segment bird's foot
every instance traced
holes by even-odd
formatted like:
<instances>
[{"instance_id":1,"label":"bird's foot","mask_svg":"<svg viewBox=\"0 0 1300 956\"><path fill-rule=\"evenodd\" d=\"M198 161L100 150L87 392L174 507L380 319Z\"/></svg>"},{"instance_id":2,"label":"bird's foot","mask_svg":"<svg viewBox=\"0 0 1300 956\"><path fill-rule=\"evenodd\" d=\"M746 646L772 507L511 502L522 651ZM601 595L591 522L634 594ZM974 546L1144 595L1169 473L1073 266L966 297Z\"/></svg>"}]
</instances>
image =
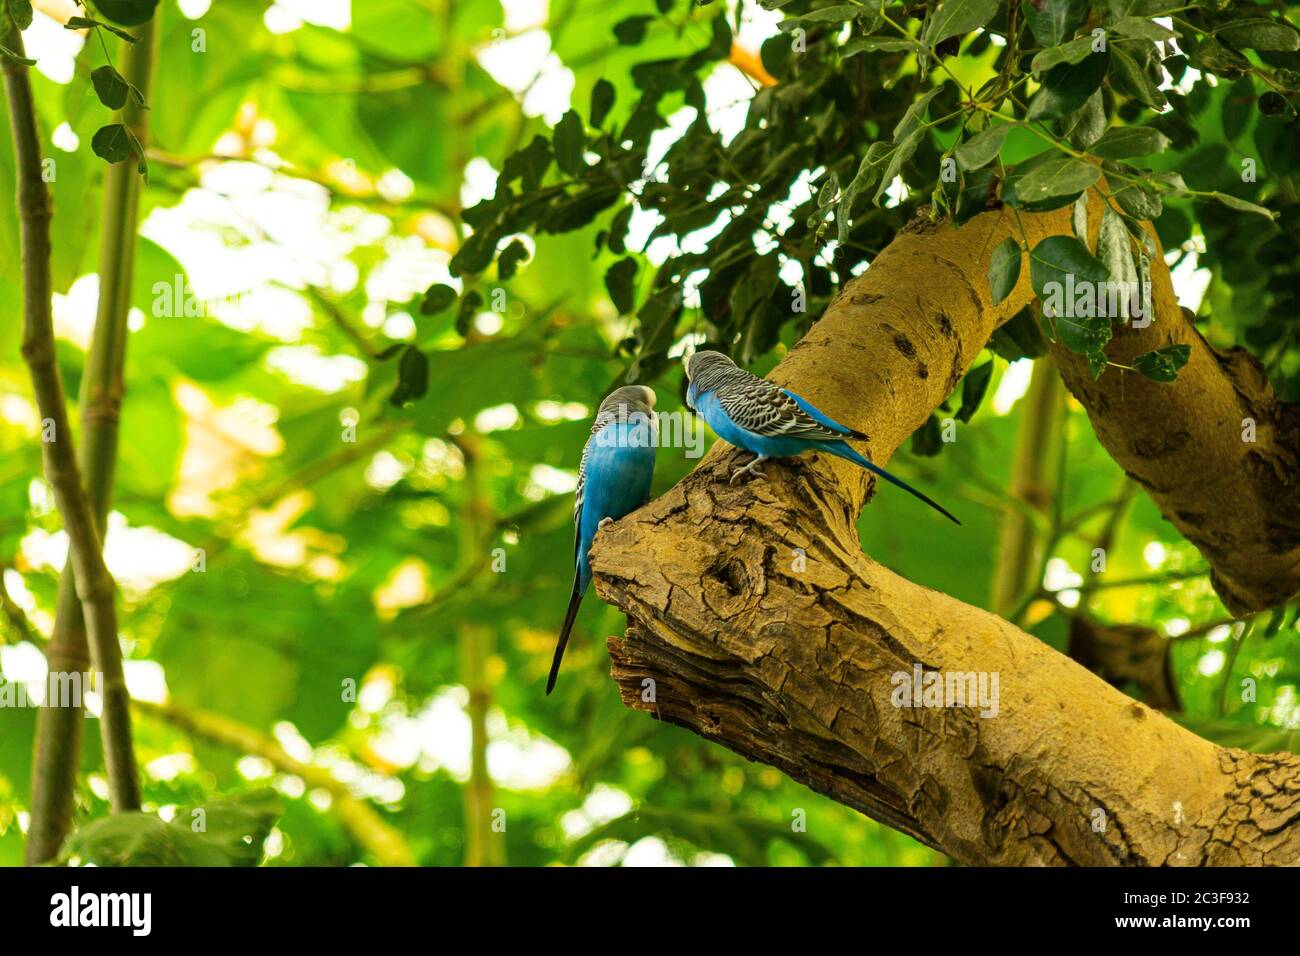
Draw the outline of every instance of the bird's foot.
<instances>
[{"instance_id":1,"label":"bird's foot","mask_svg":"<svg viewBox=\"0 0 1300 956\"><path fill-rule=\"evenodd\" d=\"M609 516L605 516L598 523L598 529L604 529L608 525L613 523L615 519Z\"/></svg>"},{"instance_id":2,"label":"bird's foot","mask_svg":"<svg viewBox=\"0 0 1300 956\"><path fill-rule=\"evenodd\" d=\"M757 455L751 462L733 472L728 483L734 485L741 475L746 473L750 473L762 480L765 480L765 475L757 466L764 461L767 460L767 456L761 455Z\"/></svg>"}]
</instances>

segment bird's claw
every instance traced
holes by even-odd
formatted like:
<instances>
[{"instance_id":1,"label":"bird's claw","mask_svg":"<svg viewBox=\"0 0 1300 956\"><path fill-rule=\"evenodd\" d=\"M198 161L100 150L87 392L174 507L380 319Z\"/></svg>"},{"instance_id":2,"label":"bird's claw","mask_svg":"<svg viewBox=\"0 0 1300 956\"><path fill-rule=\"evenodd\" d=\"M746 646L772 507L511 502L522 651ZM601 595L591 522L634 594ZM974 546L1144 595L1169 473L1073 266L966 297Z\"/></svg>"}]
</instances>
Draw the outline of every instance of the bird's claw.
<instances>
[{"instance_id":1,"label":"bird's claw","mask_svg":"<svg viewBox=\"0 0 1300 956\"><path fill-rule=\"evenodd\" d=\"M765 475L762 470L757 467L765 458L756 456L750 463L735 470L730 477L729 484L734 485L740 476L746 473L750 473L761 480L765 480Z\"/></svg>"},{"instance_id":2,"label":"bird's claw","mask_svg":"<svg viewBox=\"0 0 1300 956\"><path fill-rule=\"evenodd\" d=\"M608 525L614 523L614 518L607 516L601 519L598 523L598 529L604 529Z\"/></svg>"},{"instance_id":3,"label":"bird's claw","mask_svg":"<svg viewBox=\"0 0 1300 956\"><path fill-rule=\"evenodd\" d=\"M761 469L746 467L735 470L731 476L729 484L734 485L741 475L748 473L761 480L765 480L765 476Z\"/></svg>"}]
</instances>

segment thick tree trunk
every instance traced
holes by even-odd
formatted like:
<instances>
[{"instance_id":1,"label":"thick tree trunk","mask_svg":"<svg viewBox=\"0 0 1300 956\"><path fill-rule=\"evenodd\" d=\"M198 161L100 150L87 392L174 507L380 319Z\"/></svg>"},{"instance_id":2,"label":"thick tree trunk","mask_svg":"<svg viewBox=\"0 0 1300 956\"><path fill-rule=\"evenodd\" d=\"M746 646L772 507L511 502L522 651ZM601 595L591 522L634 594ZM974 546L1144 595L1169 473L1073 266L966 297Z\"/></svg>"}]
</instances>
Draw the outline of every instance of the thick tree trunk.
<instances>
[{"instance_id":1,"label":"thick tree trunk","mask_svg":"<svg viewBox=\"0 0 1300 956\"><path fill-rule=\"evenodd\" d=\"M1300 862L1300 756L1257 756L1214 746L1115 690L1083 668L998 617L903 579L861 552L854 525L869 492L868 476L848 463L815 456L767 466L767 480L729 486L725 479L742 457L720 442L696 471L665 496L599 534L592 554L597 591L630 616L627 635L609 640L614 675L627 704L693 730L748 757L774 765L808 785L967 863L1211 864ZM958 230L926 222L908 227L837 300L771 376L870 437L868 453L882 464L950 392L996 327L1031 300L1027 274L1005 302L992 306L985 281L989 254L1005 236L1020 234L1009 211L985 213ZM895 707L896 675L927 671L997 678L997 711L979 706ZM1068 212L1023 217L1029 241L1069 230ZM946 539L917 546L962 547L959 530Z\"/></svg>"}]
</instances>

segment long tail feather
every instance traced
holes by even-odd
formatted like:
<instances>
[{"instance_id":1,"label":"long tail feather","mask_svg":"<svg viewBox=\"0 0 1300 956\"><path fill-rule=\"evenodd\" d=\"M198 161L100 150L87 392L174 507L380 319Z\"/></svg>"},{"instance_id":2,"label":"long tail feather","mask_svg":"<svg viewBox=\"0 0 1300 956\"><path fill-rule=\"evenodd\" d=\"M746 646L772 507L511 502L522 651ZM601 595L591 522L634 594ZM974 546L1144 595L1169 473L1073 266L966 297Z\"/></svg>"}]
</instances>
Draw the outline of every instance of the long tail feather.
<instances>
[{"instance_id":1,"label":"long tail feather","mask_svg":"<svg viewBox=\"0 0 1300 956\"><path fill-rule=\"evenodd\" d=\"M545 691L546 695L550 694L555 686L565 649L584 594L584 589L580 587L580 579L576 578L555 651Z\"/></svg>"},{"instance_id":2,"label":"long tail feather","mask_svg":"<svg viewBox=\"0 0 1300 956\"><path fill-rule=\"evenodd\" d=\"M923 493L909 484L878 466L846 444L842 444L838 447L831 445L827 446L828 450L856 463L889 482L903 489L919 499L958 525L962 524L954 515Z\"/></svg>"}]
</instances>

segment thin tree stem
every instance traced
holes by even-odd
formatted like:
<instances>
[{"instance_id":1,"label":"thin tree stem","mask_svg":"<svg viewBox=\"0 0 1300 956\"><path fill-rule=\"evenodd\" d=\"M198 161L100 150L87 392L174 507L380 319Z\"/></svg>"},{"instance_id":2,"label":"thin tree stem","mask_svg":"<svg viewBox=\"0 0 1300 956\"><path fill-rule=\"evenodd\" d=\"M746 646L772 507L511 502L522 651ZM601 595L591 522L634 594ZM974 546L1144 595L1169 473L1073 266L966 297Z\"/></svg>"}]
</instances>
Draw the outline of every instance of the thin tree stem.
<instances>
[{"instance_id":1,"label":"thin tree stem","mask_svg":"<svg viewBox=\"0 0 1300 956\"><path fill-rule=\"evenodd\" d=\"M1010 491L1013 498L1023 502L1045 516L1051 513L1054 478L1058 465L1055 443L1060 437L1065 393L1055 366L1049 359L1039 359L1035 364L1029 389L1025 400L1014 452ZM989 609L1014 621L1023 610L1025 595L1033 593L1041 584L1041 576L1035 577L1047 547L1036 523L1020 509L1009 507L1005 510Z\"/></svg>"},{"instance_id":2,"label":"thin tree stem","mask_svg":"<svg viewBox=\"0 0 1300 956\"><path fill-rule=\"evenodd\" d=\"M6 59L3 70L15 156L23 271L23 356L28 366L41 419L44 472L50 483L69 538L69 563L75 582L76 600L86 621L79 648L69 629L55 629L61 643L52 647L49 662L51 672L70 667L84 672L86 656L101 675L102 712L100 721L111 808L120 813L140 808L140 790L131 736L129 705L118 640L114 582L102 557L99 521L83 480L74 445L54 345L50 272L52 203L45 179L35 108L27 65ZM47 748L43 759L39 749L33 780L33 829L27 860L39 862L53 855L70 825L72 793L80 741L79 730L66 726L79 720L80 710L48 707L44 731L39 733ZM6 17L3 22L8 47L23 55L22 35ZM94 374L94 356L86 374Z\"/></svg>"},{"instance_id":3,"label":"thin tree stem","mask_svg":"<svg viewBox=\"0 0 1300 956\"><path fill-rule=\"evenodd\" d=\"M494 829L493 784L487 762L488 737L487 716L491 701L491 692L487 672L487 662L492 649L493 633L487 625L467 621L459 623L457 630L462 680L469 692L468 713L471 725L471 768L466 790L466 850L464 860L466 866L504 866L504 838ZM483 489L481 471L481 449L476 435L466 434L453 438L465 461L465 500L462 513L462 550L467 554L481 550L493 524Z\"/></svg>"}]
</instances>

